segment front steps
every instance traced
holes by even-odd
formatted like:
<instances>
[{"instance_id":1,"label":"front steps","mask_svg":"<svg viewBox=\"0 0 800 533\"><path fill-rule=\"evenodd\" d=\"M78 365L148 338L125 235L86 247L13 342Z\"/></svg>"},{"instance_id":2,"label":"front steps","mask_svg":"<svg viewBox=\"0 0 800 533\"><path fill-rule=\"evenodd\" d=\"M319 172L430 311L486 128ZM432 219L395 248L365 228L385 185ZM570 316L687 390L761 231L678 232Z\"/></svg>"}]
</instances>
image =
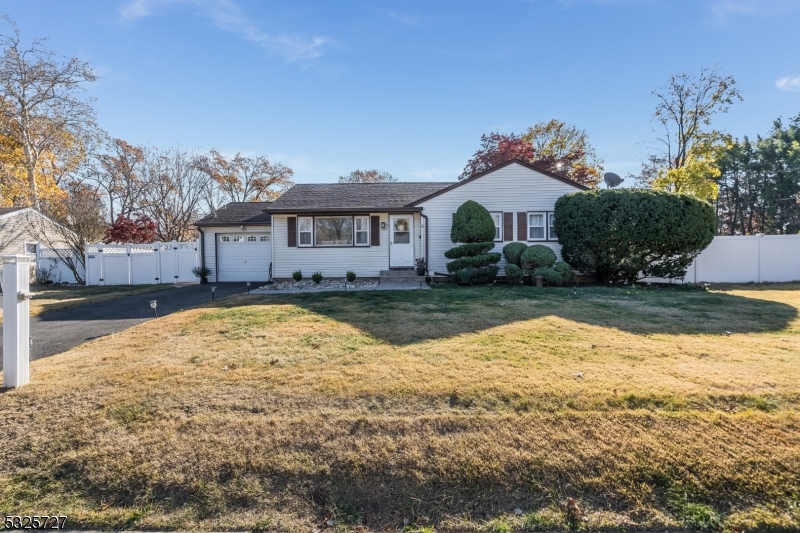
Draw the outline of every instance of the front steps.
<instances>
[{"instance_id":1,"label":"front steps","mask_svg":"<svg viewBox=\"0 0 800 533\"><path fill-rule=\"evenodd\" d=\"M384 270L380 271L380 283L400 283L404 282L413 283L419 283L424 281L424 276L417 276L415 269L399 269L395 270Z\"/></svg>"}]
</instances>

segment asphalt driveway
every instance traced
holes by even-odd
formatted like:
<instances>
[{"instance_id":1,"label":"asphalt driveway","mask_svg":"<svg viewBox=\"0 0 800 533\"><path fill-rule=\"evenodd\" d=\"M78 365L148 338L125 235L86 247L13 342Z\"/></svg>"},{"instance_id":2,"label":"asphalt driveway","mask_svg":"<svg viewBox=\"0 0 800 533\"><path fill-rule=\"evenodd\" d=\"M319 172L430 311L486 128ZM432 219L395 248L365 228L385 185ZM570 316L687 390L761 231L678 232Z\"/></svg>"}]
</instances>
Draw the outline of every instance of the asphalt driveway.
<instances>
[{"instance_id":1,"label":"asphalt driveway","mask_svg":"<svg viewBox=\"0 0 800 533\"><path fill-rule=\"evenodd\" d=\"M34 360L58 354L87 341L122 331L135 325L154 319L154 314L149 304L150 300L156 300L159 317L211 301L210 285L192 284L156 292L141 294L109 301L96 303L30 317L30 327L32 342L30 359ZM247 292L246 283L215 283L216 290L215 299ZM0 328L0 354L2 354L2 328ZM252 283L251 288L259 287L260 283ZM0 370L2 367L2 360L0 356Z\"/></svg>"}]
</instances>

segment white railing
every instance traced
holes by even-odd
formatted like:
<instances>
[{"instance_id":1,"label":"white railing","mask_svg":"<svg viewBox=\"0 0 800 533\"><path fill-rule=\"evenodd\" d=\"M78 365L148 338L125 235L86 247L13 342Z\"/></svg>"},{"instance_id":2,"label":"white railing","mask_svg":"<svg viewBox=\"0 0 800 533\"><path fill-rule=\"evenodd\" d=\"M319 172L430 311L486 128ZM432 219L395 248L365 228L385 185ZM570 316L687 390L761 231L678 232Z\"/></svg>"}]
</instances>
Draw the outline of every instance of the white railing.
<instances>
[{"instance_id":1,"label":"white railing","mask_svg":"<svg viewBox=\"0 0 800 533\"><path fill-rule=\"evenodd\" d=\"M800 235L752 235L750 236L719 236L714 238L712 242L695 260L689 267L686 277L681 281L685 283L742 283L783 282L800 281ZM669 282L669 280L650 278L646 281ZM681 279L672 281L680 283Z\"/></svg>"},{"instance_id":2,"label":"white railing","mask_svg":"<svg viewBox=\"0 0 800 533\"><path fill-rule=\"evenodd\" d=\"M85 249L86 285L123 285L177 283L198 281L191 270L199 265L198 241L184 242L173 241L144 244L87 244Z\"/></svg>"}]
</instances>

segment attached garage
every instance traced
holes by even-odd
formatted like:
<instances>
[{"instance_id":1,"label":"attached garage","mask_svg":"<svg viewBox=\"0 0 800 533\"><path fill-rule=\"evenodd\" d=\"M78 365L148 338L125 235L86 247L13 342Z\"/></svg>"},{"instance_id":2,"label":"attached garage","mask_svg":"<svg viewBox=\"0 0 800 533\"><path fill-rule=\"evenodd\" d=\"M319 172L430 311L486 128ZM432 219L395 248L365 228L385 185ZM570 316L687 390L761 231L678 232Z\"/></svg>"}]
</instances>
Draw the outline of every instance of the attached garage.
<instances>
[{"instance_id":1,"label":"attached garage","mask_svg":"<svg viewBox=\"0 0 800 533\"><path fill-rule=\"evenodd\" d=\"M270 279L270 265L272 261L272 243L271 216L263 210L272 202L232 202L194 223L201 234L201 246L200 253L202 264L209 269L208 282L264 282Z\"/></svg>"},{"instance_id":2,"label":"attached garage","mask_svg":"<svg viewBox=\"0 0 800 533\"><path fill-rule=\"evenodd\" d=\"M267 281L269 277L269 269L271 262L271 237L270 232L238 232L236 233L217 233L217 252L218 272L217 279L221 282L250 281Z\"/></svg>"}]
</instances>

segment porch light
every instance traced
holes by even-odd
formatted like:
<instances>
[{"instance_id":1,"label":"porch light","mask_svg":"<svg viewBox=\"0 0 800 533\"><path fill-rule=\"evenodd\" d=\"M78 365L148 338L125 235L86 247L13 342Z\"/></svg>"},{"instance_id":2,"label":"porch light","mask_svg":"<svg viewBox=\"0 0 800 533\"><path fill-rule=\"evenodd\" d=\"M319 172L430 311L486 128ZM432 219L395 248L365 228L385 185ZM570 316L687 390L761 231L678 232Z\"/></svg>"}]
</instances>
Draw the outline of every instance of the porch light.
<instances>
[{"instance_id":1,"label":"porch light","mask_svg":"<svg viewBox=\"0 0 800 533\"><path fill-rule=\"evenodd\" d=\"M151 300L149 303L150 307L154 310L155 317L156 319L158 318L157 309L157 300Z\"/></svg>"},{"instance_id":2,"label":"porch light","mask_svg":"<svg viewBox=\"0 0 800 533\"><path fill-rule=\"evenodd\" d=\"M384 221L383 220L380 224L381 229L384 230L385 230L387 226L386 227L386 222Z\"/></svg>"}]
</instances>

